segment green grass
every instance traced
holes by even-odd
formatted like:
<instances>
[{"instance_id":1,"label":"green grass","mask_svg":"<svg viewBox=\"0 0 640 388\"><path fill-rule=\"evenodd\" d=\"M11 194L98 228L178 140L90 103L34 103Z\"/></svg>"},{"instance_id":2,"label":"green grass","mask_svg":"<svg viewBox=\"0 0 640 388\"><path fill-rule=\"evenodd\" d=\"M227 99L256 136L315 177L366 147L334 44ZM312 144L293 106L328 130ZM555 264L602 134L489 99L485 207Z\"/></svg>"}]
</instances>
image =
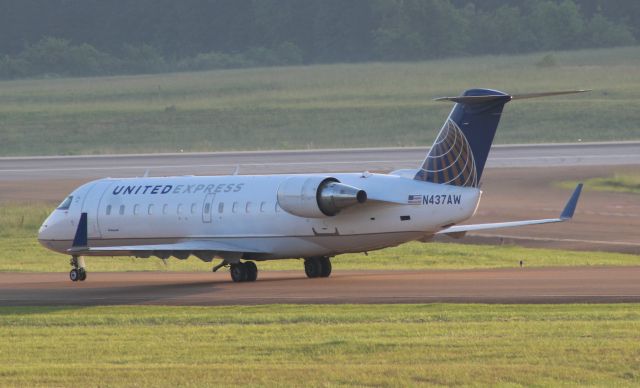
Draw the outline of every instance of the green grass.
<instances>
[{"instance_id":1,"label":"green grass","mask_svg":"<svg viewBox=\"0 0 640 388\"><path fill-rule=\"evenodd\" d=\"M534 249L507 245L501 246L457 244L451 243L427 243L411 242L397 247L371 252L366 256L362 254L347 254L338 256L332 260L336 270L360 269L383 269L387 270L420 269L506 268L516 267L522 259L527 267L566 266L630 266L640 264L640 256L628 254L600 252L577 252L547 249ZM48 251L37 243L37 229L53 206L48 204L35 203L31 204L9 204L0 206L0 244L3 248L0 252L0 271L33 272L65 272L69 270L68 256ZM87 257L86 262L89 271L210 271L211 264L202 262L194 257L184 261L173 259L168 260L166 265L159 258L137 259L126 257ZM299 260L268 261L259 264L260 270L302 270L302 264Z\"/></svg>"},{"instance_id":2,"label":"green grass","mask_svg":"<svg viewBox=\"0 0 640 388\"><path fill-rule=\"evenodd\" d=\"M619 174L617 173L610 177L598 177L589 179L584 181L585 188L588 190L618 192L640 194L640 174ZM576 182L571 181L569 182L561 182L558 186L565 188L575 187Z\"/></svg>"},{"instance_id":3,"label":"green grass","mask_svg":"<svg viewBox=\"0 0 640 388\"><path fill-rule=\"evenodd\" d=\"M639 139L637 113L640 109L640 47L552 53L558 65L541 68L535 64L548 53L469 58L412 63L347 64L237 70L122 77L28 80L0 82L0 155L123 153L166 151L195 151L427 145L431 143L450 108L450 104L433 102L432 97L456 94L469 87L490 87L514 93L582 88L594 88L590 94L530 100L509 104L495 142L506 143Z\"/></svg>"},{"instance_id":4,"label":"green grass","mask_svg":"<svg viewBox=\"0 0 640 388\"><path fill-rule=\"evenodd\" d=\"M233 385L270 386L386 386L445 385L556 386L560 385L639 386L640 379L640 306L636 304L590 305L275 305L244 307L94 307L0 308L0 386L220 386Z\"/></svg>"}]
</instances>

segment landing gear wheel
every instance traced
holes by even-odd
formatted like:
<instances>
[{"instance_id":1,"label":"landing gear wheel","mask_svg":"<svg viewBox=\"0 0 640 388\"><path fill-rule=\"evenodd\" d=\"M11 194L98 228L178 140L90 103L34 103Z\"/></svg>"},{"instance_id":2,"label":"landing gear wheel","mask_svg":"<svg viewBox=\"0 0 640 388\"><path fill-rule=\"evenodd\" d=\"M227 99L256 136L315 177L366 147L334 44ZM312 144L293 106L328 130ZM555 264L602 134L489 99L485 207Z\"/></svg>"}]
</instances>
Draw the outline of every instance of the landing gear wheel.
<instances>
[{"instance_id":1,"label":"landing gear wheel","mask_svg":"<svg viewBox=\"0 0 640 388\"><path fill-rule=\"evenodd\" d=\"M79 280L79 274L78 270L74 268L70 271L69 276L71 281L75 282Z\"/></svg>"},{"instance_id":2,"label":"landing gear wheel","mask_svg":"<svg viewBox=\"0 0 640 388\"><path fill-rule=\"evenodd\" d=\"M231 264L230 268L230 272L232 280L235 282L243 282L247 280L248 276L247 266L243 263L237 263L235 264Z\"/></svg>"},{"instance_id":3,"label":"landing gear wheel","mask_svg":"<svg viewBox=\"0 0 640 388\"><path fill-rule=\"evenodd\" d=\"M321 272L320 277L328 277L331 275L332 269L332 264L329 257L323 257L319 259L319 260L321 264Z\"/></svg>"},{"instance_id":4,"label":"landing gear wheel","mask_svg":"<svg viewBox=\"0 0 640 388\"><path fill-rule=\"evenodd\" d=\"M251 282L256 281L258 273L258 271L257 267L255 263L251 261L246 261L248 262L244 262L247 274L247 278L246 280Z\"/></svg>"},{"instance_id":5,"label":"landing gear wheel","mask_svg":"<svg viewBox=\"0 0 640 388\"><path fill-rule=\"evenodd\" d=\"M305 266L305 272L308 278L316 278L321 276L322 272L322 265L319 259L314 257L313 258L309 258L305 259L304 268Z\"/></svg>"},{"instance_id":6,"label":"landing gear wheel","mask_svg":"<svg viewBox=\"0 0 640 388\"><path fill-rule=\"evenodd\" d=\"M87 275L86 271L84 267L84 261L82 257L76 256L72 256L70 260L70 264L73 268L69 274L70 280L74 282L79 281L83 281L86 279Z\"/></svg>"}]
</instances>

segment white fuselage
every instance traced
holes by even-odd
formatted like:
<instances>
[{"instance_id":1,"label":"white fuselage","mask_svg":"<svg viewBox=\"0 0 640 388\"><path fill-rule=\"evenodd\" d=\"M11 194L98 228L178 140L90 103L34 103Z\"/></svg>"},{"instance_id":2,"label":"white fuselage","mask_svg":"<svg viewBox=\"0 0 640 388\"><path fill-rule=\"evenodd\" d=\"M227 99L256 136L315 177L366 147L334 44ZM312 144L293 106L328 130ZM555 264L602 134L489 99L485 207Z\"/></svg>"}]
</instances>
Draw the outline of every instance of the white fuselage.
<instances>
[{"instance_id":1,"label":"white fuselage","mask_svg":"<svg viewBox=\"0 0 640 388\"><path fill-rule=\"evenodd\" d=\"M480 199L480 189L429 183L395 175L367 174L327 174L343 183L366 191L369 200L342 210L338 215L313 218L296 216L282 209L278 202L278 190L281 183L295 175L234 176L193 176L148 178L104 179L88 183L71 192L72 200L68 209L56 210L47 218L40 230L39 241L48 248L65 254L71 246L81 213L87 213L87 229L89 245L93 247L120 245L165 244L195 240L205 240L231 244L252 252L244 254L244 259L262 260L319 256L332 256L342 253L368 251L396 245L412 240L428 238L444 227L464 221L473 215Z\"/></svg>"}]
</instances>

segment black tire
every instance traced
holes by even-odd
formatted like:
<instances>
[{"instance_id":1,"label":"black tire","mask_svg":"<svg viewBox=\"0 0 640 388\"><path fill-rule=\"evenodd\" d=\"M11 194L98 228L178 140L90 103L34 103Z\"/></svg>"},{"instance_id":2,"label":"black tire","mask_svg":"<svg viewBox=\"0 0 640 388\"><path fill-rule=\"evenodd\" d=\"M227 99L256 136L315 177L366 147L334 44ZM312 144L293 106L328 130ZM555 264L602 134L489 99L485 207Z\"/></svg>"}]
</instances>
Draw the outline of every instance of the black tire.
<instances>
[{"instance_id":1,"label":"black tire","mask_svg":"<svg viewBox=\"0 0 640 388\"><path fill-rule=\"evenodd\" d=\"M306 277L313 278L317 278L317 277L321 276L322 270L322 266L320 260L317 259L319 258L307 258L309 259L305 259L305 264L304 262Z\"/></svg>"},{"instance_id":2,"label":"black tire","mask_svg":"<svg viewBox=\"0 0 640 388\"><path fill-rule=\"evenodd\" d=\"M78 280L81 281L85 281L87 277L87 274L85 269L83 268L79 268L78 271Z\"/></svg>"},{"instance_id":3,"label":"black tire","mask_svg":"<svg viewBox=\"0 0 640 388\"><path fill-rule=\"evenodd\" d=\"M328 277L331 275L332 269L332 265L331 261L329 257L324 257L319 260L321 264L321 272L320 277Z\"/></svg>"},{"instance_id":4,"label":"black tire","mask_svg":"<svg viewBox=\"0 0 640 388\"><path fill-rule=\"evenodd\" d=\"M258 269L255 263L251 261L246 261L248 262L244 262L247 274L247 279L245 280L252 282L257 280L258 273Z\"/></svg>"},{"instance_id":5,"label":"black tire","mask_svg":"<svg viewBox=\"0 0 640 388\"><path fill-rule=\"evenodd\" d=\"M245 263L238 263L236 264L231 264L230 268L230 272L232 280L235 282L243 282L247 280L247 267L243 264Z\"/></svg>"},{"instance_id":6,"label":"black tire","mask_svg":"<svg viewBox=\"0 0 640 388\"><path fill-rule=\"evenodd\" d=\"M75 282L79 280L79 274L78 270L74 268L70 271L69 276L71 281Z\"/></svg>"}]
</instances>

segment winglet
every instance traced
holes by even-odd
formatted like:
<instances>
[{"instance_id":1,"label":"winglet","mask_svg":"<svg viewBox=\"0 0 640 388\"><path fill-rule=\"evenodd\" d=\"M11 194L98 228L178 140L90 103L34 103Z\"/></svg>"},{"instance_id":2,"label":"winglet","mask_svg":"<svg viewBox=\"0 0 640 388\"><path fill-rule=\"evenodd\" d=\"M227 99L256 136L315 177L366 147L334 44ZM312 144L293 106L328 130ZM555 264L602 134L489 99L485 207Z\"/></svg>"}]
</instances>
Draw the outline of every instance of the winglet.
<instances>
[{"instance_id":1,"label":"winglet","mask_svg":"<svg viewBox=\"0 0 640 388\"><path fill-rule=\"evenodd\" d=\"M73 248L87 247L88 243L87 220L87 213L81 213L81 215L75 235L73 242L72 247Z\"/></svg>"},{"instance_id":2,"label":"winglet","mask_svg":"<svg viewBox=\"0 0 640 388\"><path fill-rule=\"evenodd\" d=\"M581 182L576 187L572 195L566 204L560 216L560 220L567 220L572 218L574 214L581 192L583 185Z\"/></svg>"}]
</instances>

